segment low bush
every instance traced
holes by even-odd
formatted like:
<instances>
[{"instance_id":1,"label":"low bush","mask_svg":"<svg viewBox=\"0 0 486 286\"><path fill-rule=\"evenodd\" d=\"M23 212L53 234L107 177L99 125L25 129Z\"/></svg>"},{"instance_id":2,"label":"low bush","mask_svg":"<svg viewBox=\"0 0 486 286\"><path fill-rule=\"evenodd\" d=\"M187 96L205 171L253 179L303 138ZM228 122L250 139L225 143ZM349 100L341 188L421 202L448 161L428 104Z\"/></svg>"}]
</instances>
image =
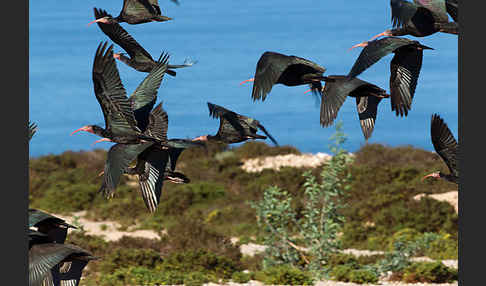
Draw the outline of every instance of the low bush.
<instances>
[{"instance_id":1,"label":"low bush","mask_svg":"<svg viewBox=\"0 0 486 286\"><path fill-rule=\"evenodd\" d=\"M240 272L234 272L231 278L232 281L236 283L246 283L251 280L251 275L250 273Z\"/></svg>"},{"instance_id":2,"label":"low bush","mask_svg":"<svg viewBox=\"0 0 486 286\"><path fill-rule=\"evenodd\" d=\"M269 267L263 270L259 271L255 273L255 279L264 283L268 285L313 285L313 281L312 276L310 273L288 265L280 265L278 266Z\"/></svg>"},{"instance_id":3,"label":"low bush","mask_svg":"<svg viewBox=\"0 0 486 286\"><path fill-rule=\"evenodd\" d=\"M394 275L394 280L401 280L408 283L415 283L419 282L424 283L447 283L452 282L458 279L458 271L455 269L447 267L443 264L438 261L436 262L419 262L413 263L402 271Z\"/></svg>"}]
</instances>

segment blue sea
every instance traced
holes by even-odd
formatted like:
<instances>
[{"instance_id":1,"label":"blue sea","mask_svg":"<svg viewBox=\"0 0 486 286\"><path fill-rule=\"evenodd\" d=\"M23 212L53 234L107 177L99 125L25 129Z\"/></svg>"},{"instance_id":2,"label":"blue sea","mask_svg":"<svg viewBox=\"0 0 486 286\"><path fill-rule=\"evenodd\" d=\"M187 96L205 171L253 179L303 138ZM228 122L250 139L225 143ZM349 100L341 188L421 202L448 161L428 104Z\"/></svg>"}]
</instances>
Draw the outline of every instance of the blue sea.
<instances>
[{"instance_id":1,"label":"blue sea","mask_svg":"<svg viewBox=\"0 0 486 286\"><path fill-rule=\"evenodd\" d=\"M219 121L209 117L206 102L211 102L259 120L281 145L292 145L304 152L329 152L329 138L335 131L335 127L322 128L319 123L319 107L310 93L304 94L308 86L290 87L275 85L265 102L253 102L251 98L252 82L239 86L240 81L253 77L258 59L264 51L273 51L306 58L326 67L326 75L347 74L362 49L347 50L355 44L365 41L391 27L391 13L389 2L353 0L341 1L290 0L244 1L213 0L209 1L181 0L180 7L168 0L159 0L162 13L175 19L169 22L134 25L121 24L155 59L164 51L171 53L170 64L182 63L187 58L199 61L192 68L178 69L176 78L165 75L158 96L169 116L168 138L189 138L217 132ZM29 118L38 124L38 131L30 143L30 157L51 154L59 154L67 150L91 150L95 148L108 149L113 143L90 144L100 137L84 132L70 136L71 132L84 125L97 124L104 127L102 111L94 95L91 70L96 48L101 41L110 41L96 25L86 26L94 19L93 7L103 8L114 16L119 14L123 1L105 0L63 1L30 1L29 32ZM374 132L368 143L380 143L394 146L409 145L433 151L430 136L430 121L432 113L440 113L457 139L458 129L458 36L438 33L425 38L409 37L435 49L424 51L423 65L409 117L396 117L387 98L381 102ZM354 98L348 98L341 109L337 119L343 121L343 128L348 137L345 148L353 153L365 143L360 127ZM362 79L389 90L390 62L393 55L389 55L360 75ZM118 62L121 79L129 96L133 92L146 75ZM124 52L119 46L115 45L114 52Z\"/></svg>"}]
</instances>

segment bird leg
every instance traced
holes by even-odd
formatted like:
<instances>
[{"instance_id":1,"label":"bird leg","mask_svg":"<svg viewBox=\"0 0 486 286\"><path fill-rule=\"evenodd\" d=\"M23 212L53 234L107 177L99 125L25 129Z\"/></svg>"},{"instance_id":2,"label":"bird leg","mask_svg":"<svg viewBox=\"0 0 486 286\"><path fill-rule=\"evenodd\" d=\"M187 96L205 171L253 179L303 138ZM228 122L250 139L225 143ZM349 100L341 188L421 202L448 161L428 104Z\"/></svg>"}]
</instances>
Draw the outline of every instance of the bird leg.
<instances>
[{"instance_id":1,"label":"bird leg","mask_svg":"<svg viewBox=\"0 0 486 286\"><path fill-rule=\"evenodd\" d=\"M425 176L420 180L423 181L428 177L440 178L440 176L439 172L436 172L429 174Z\"/></svg>"},{"instance_id":2,"label":"bird leg","mask_svg":"<svg viewBox=\"0 0 486 286\"><path fill-rule=\"evenodd\" d=\"M96 141L93 143L91 144L94 145L97 143L106 141L107 142L112 142L112 140L108 138L103 138L101 139L100 139Z\"/></svg>"},{"instance_id":3,"label":"bird leg","mask_svg":"<svg viewBox=\"0 0 486 286\"><path fill-rule=\"evenodd\" d=\"M252 78L241 82L240 85L242 85L242 84L247 82L254 81L254 78Z\"/></svg>"}]
</instances>

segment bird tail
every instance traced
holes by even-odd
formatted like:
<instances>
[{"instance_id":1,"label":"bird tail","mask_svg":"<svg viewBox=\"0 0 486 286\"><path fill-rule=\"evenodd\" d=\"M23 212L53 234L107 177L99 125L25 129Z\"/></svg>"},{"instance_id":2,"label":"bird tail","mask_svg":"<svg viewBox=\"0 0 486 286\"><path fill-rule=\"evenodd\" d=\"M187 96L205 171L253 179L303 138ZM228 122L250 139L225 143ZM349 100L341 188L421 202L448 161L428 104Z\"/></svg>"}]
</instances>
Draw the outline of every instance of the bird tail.
<instances>
[{"instance_id":1,"label":"bird tail","mask_svg":"<svg viewBox=\"0 0 486 286\"><path fill-rule=\"evenodd\" d=\"M275 146L279 146L278 142L271 135L264 127L264 126L260 124L256 125L258 126L260 130L266 134L275 145Z\"/></svg>"}]
</instances>

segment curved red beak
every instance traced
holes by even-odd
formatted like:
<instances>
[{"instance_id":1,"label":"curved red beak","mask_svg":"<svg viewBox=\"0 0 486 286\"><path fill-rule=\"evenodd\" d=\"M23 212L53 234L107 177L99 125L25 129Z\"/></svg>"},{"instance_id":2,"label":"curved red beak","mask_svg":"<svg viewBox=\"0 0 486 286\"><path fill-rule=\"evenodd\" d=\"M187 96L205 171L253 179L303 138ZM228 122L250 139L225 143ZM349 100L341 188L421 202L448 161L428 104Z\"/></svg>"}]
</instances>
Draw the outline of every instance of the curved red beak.
<instances>
[{"instance_id":1,"label":"curved red beak","mask_svg":"<svg viewBox=\"0 0 486 286\"><path fill-rule=\"evenodd\" d=\"M92 146L96 144L96 143L103 142L112 142L112 140L108 138L104 138L100 139L96 141L93 143L92 142Z\"/></svg>"},{"instance_id":2,"label":"curved red beak","mask_svg":"<svg viewBox=\"0 0 486 286\"><path fill-rule=\"evenodd\" d=\"M360 47L366 47L368 44L368 42L364 42L357 44L351 47L349 50L350 51L355 48Z\"/></svg>"},{"instance_id":3,"label":"curved red beak","mask_svg":"<svg viewBox=\"0 0 486 286\"><path fill-rule=\"evenodd\" d=\"M74 131L70 134L71 136L75 133L81 131L85 131L91 133L93 133L93 131L92 127L88 126L84 126Z\"/></svg>"},{"instance_id":4,"label":"curved red beak","mask_svg":"<svg viewBox=\"0 0 486 286\"><path fill-rule=\"evenodd\" d=\"M434 172L434 173L429 174L425 176L420 180L423 181L428 177L430 177L439 178L440 176L438 172Z\"/></svg>"},{"instance_id":5,"label":"curved red beak","mask_svg":"<svg viewBox=\"0 0 486 286\"><path fill-rule=\"evenodd\" d=\"M254 81L254 78L250 78L250 79L245 80L240 83L240 85L241 85L247 82Z\"/></svg>"},{"instance_id":6,"label":"curved red beak","mask_svg":"<svg viewBox=\"0 0 486 286\"><path fill-rule=\"evenodd\" d=\"M204 136L200 136L198 137L193 139L192 141L207 141L207 135L202 135Z\"/></svg>"}]
</instances>

